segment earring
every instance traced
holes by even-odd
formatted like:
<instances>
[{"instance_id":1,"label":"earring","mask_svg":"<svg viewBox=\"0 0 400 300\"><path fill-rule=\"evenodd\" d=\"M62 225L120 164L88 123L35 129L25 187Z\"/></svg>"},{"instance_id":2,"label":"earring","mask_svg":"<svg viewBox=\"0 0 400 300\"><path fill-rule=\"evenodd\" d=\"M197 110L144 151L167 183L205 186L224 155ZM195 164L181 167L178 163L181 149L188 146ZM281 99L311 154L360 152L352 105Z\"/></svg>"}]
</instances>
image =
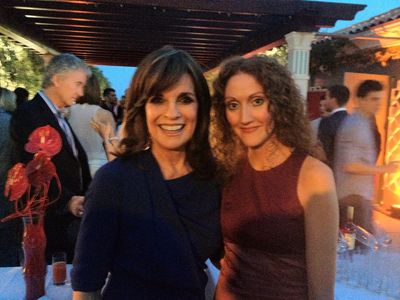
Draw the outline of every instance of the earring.
<instances>
[{"instance_id":1,"label":"earring","mask_svg":"<svg viewBox=\"0 0 400 300\"><path fill-rule=\"evenodd\" d=\"M147 137L147 141L144 145L144 149L142 150L147 150L151 148L151 137L149 134Z\"/></svg>"}]
</instances>

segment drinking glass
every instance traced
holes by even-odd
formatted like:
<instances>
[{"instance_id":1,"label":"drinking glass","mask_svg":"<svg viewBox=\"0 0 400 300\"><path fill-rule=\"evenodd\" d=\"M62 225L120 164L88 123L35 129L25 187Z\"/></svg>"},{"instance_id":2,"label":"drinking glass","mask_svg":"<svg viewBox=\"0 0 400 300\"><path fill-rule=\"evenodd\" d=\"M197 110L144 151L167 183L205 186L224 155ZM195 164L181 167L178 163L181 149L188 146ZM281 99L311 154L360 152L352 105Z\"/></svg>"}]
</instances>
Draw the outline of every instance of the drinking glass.
<instances>
[{"instance_id":1,"label":"drinking glass","mask_svg":"<svg viewBox=\"0 0 400 300\"><path fill-rule=\"evenodd\" d=\"M56 285L64 285L66 280L66 253L64 252L57 252L52 255L52 274L53 284Z\"/></svg>"}]
</instances>

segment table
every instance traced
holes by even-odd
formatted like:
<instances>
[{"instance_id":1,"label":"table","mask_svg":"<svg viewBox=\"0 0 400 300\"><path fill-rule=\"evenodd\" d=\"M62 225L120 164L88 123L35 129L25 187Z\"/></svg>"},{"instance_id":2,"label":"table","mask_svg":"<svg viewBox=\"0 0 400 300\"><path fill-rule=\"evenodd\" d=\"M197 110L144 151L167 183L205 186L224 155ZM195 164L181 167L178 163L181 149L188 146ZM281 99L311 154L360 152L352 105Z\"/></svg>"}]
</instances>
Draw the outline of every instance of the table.
<instances>
[{"instance_id":1,"label":"table","mask_svg":"<svg viewBox=\"0 0 400 300\"><path fill-rule=\"evenodd\" d=\"M25 295L25 285L21 267L7 267L3 268L0 268L0 300L20 300L24 299ZM67 265L67 284L60 286L56 286L51 283L52 275L51 266L47 267L46 284L45 288L46 290L46 295L40 298L40 300L72 300L72 290L69 281L70 278L69 275L72 265Z\"/></svg>"},{"instance_id":2,"label":"table","mask_svg":"<svg viewBox=\"0 0 400 300\"><path fill-rule=\"evenodd\" d=\"M387 296L388 295L377 294L362 288L353 288L339 282L336 282L335 289L335 300L393 300L398 299L400 298L395 298Z\"/></svg>"},{"instance_id":3,"label":"table","mask_svg":"<svg viewBox=\"0 0 400 300\"><path fill-rule=\"evenodd\" d=\"M0 268L0 300L20 300L24 298L25 292L25 286L21 267L11 267L7 268ZM335 296L335 300L392 300L399 299L380 294L375 293L363 288L353 288L341 282L336 282ZM48 266L46 281L46 295L40 298L40 300L70 300L72 297L72 290L69 282L69 274L72 267L71 265L67 265L67 284L62 286L54 286L51 282L52 275L50 266ZM219 270L214 267L208 260L207 262L210 281L208 288L211 290L214 288L219 276ZM212 290L206 295L208 300L212 299Z\"/></svg>"},{"instance_id":4,"label":"table","mask_svg":"<svg viewBox=\"0 0 400 300\"><path fill-rule=\"evenodd\" d=\"M395 297L390 297L385 295L372 292L364 288L356 287L351 287L341 282L337 281L335 287L335 300L393 300L400 299ZM209 277L214 284L217 282L219 275L219 270L214 267L208 260L207 262Z\"/></svg>"}]
</instances>

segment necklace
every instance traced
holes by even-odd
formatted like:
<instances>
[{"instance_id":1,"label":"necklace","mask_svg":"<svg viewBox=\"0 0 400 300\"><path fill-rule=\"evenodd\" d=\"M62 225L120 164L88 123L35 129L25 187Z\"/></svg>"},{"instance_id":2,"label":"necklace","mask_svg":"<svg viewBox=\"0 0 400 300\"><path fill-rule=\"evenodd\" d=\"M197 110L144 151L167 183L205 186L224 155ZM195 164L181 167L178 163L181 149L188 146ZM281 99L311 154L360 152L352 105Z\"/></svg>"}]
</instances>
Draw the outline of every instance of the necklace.
<instances>
[{"instance_id":1,"label":"necklace","mask_svg":"<svg viewBox=\"0 0 400 300\"><path fill-rule=\"evenodd\" d=\"M290 156L293 151L293 149L285 146L277 142L270 145L266 148L256 152L254 151L248 151L248 158L251 165L255 170L264 171L269 170L278 166L284 162Z\"/></svg>"}]
</instances>

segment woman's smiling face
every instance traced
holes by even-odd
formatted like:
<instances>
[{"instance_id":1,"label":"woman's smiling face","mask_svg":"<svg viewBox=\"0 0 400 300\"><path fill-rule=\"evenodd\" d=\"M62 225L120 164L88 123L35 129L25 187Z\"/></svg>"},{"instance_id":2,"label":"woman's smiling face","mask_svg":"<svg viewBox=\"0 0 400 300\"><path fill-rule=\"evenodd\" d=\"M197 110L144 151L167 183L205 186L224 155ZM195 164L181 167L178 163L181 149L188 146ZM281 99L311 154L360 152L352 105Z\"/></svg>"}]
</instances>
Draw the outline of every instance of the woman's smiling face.
<instances>
[{"instance_id":1,"label":"woman's smiling face","mask_svg":"<svg viewBox=\"0 0 400 300\"><path fill-rule=\"evenodd\" d=\"M169 151L185 151L187 143L191 140L195 131L197 122L198 106L193 80L188 74L184 74L174 86L163 92L148 99L145 105L146 122L151 142L152 151L160 152Z\"/></svg>"}]
</instances>

